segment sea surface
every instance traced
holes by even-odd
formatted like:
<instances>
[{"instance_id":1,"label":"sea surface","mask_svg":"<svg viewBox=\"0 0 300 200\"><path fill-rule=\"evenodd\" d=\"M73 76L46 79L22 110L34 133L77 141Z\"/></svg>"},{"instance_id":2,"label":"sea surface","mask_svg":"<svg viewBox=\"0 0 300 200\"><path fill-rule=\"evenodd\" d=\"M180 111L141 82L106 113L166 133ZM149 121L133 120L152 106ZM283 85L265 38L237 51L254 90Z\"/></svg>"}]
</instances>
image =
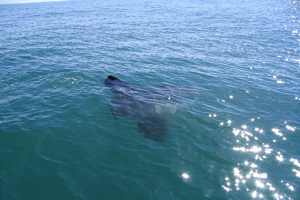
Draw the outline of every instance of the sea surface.
<instances>
[{"instance_id":1,"label":"sea surface","mask_svg":"<svg viewBox=\"0 0 300 200\"><path fill-rule=\"evenodd\" d=\"M294 0L132 0L93 1L70 0L66 1L8 4L4 0L0 6L0 200L42 199L57 200L133 199L174 200L221 199L300 199L300 1ZM103 82L110 74L126 82L142 88L168 86L194 88L200 95L197 100L184 100L185 108L169 116L167 136L162 144L143 137L139 130L137 120L113 115L110 109L111 99L114 95Z\"/></svg>"}]
</instances>

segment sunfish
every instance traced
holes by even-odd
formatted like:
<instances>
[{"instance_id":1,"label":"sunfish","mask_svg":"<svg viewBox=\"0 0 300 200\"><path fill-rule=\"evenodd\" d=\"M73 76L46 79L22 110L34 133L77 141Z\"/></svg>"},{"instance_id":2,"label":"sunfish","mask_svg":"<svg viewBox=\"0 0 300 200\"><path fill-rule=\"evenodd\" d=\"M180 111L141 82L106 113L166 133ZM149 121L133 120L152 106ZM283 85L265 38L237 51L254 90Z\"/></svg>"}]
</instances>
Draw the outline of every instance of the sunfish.
<instances>
[{"instance_id":1,"label":"sunfish","mask_svg":"<svg viewBox=\"0 0 300 200\"><path fill-rule=\"evenodd\" d=\"M164 141L168 130L167 121L170 116L180 110L187 107L187 103L180 103L181 96L191 96L198 98L198 94L193 88L189 88L172 86L167 86L142 88L132 85L113 76L108 76L105 80L105 85L115 94L111 100L111 111L113 115L118 116L125 117L138 120L139 133L143 134L144 137L160 143Z\"/></svg>"}]
</instances>

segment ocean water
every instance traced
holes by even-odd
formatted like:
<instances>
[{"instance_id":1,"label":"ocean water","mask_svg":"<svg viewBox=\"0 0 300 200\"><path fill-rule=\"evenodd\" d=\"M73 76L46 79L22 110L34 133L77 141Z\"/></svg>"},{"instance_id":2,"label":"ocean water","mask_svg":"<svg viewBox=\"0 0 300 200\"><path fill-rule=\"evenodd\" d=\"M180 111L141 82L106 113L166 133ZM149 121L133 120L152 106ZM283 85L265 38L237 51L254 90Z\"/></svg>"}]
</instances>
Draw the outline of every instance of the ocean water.
<instances>
[{"instance_id":1,"label":"ocean water","mask_svg":"<svg viewBox=\"0 0 300 200\"><path fill-rule=\"evenodd\" d=\"M86 199L192 199L299 199L300 195L300 28L300 2L296 0L213 0L177 0L171 1L155 0L71 1L7 4L0 4L0 199ZM169 117L167 136L163 143L158 143L143 137L138 130L138 121L112 115L110 111L110 101L114 94L103 84L107 75L113 75L124 81L142 88L161 86L193 87L200 95L197 100L185 100L186 108Z\"/></svg>"}]
</instances>

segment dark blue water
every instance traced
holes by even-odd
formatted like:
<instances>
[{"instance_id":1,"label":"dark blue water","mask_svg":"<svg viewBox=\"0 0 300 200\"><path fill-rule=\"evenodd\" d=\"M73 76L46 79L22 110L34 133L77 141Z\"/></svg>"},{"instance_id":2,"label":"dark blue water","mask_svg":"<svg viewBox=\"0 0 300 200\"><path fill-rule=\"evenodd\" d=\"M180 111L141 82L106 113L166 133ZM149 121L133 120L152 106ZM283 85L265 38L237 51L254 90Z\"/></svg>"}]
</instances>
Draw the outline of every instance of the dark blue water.
<instances>
[{"instance_id":1,"label":"dark blue water","mask_svg":"<svg viewBox=\"0 0 300 200\"><path fill-rule=\"evenodd\" d=\"M256 1L244 0L208 1L181 0L169 1L135 1L120 0L116 1L70 1L0 5L0 199L300 199L300 61L299 57L300 31L300 2L287 0ZM196 99L184 99L180 102L183 107L178 112L168 115L166 140L161 144L140 135L137 120L113 115L110 109L110 101L114 94L103 84L107 75L113 75L124 81L142 88L167 86L193 88L201 95Z\"/></svg>"}]
</instances>

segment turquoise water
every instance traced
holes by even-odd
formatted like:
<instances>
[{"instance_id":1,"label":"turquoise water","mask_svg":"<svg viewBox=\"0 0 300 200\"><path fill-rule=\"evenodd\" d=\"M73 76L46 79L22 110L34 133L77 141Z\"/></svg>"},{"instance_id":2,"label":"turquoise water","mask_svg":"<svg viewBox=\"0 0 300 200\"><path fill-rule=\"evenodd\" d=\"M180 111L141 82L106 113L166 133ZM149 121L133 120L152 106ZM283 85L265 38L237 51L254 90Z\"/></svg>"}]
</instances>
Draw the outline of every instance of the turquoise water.
<instances>
[{"instance_id":1,"label":"turquoise water","mask_svg":"<svg viewBox=\"0 0 300 200\"><path fill-rule=\"evenodd\" d=\"M204 1L189 0L161 1L138 1L117 0L113 1L71 1L0 5L0 199L253 199L300 199L300 65L299 52L300 36L300 2L286 0L256 1L246 0ZM110 111L110 100L114 94L103 84L107 75L113 75L129 83L143 88L165 86L194 87L200 94L198 101L184 100L187 107L169 117L167 135L164 143L158 143L143 137L138 131L138 121L113 115Z\"/></svg>"}]
</instances>

